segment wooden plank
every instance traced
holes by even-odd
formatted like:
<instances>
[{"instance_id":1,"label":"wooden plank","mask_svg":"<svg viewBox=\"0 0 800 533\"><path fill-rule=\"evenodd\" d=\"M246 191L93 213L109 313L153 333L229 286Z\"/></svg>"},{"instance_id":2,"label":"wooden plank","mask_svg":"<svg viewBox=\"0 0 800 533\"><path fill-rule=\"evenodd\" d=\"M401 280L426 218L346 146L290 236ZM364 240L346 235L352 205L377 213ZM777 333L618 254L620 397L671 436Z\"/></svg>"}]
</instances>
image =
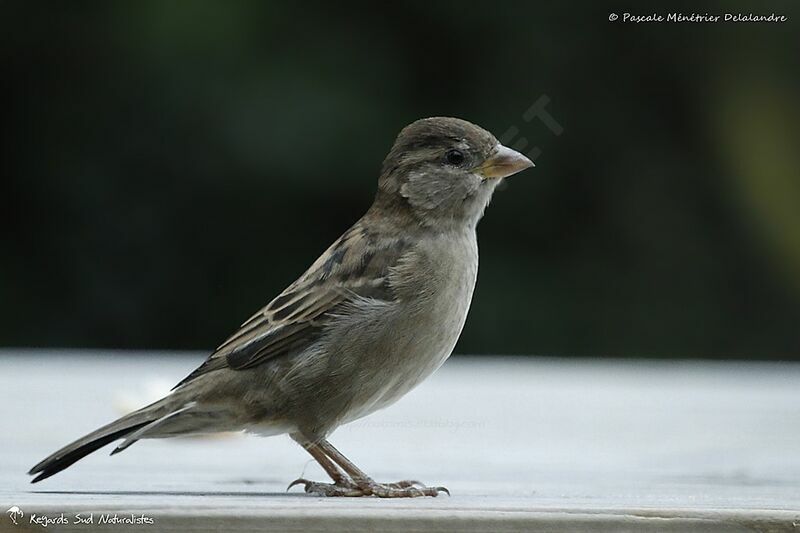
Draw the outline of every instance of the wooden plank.
<instances>
[{"instance_id":1,"label":"wooden plank","mask_svg":"<svg viewBox=\"0 0 800 533\"><path fill-rule=\"evenodd\" d=\"M0 531L42 530L29 522L31 515L59 518L62 512L70 525L51 524L48 530L140 530L148 524L97 524L102 514L149 516L157 530L407 530L412 529L512 531L534 527L543 531L590 529L594 531L681 531L800 530L800 418L800 365L785 363L740 363L567 360L540 358L455 358L427 382L393 407L339 429L331 440L365 470L380 480L416 479L449 487L453 497L392 501L373 499L322 499L284 488L299 475L324 480L323 472L288 437L259 438L239 435L140 442L113 458L100 451L53 478L30 486L25 471L48 453L175 383L203 359L201 354L4 351L0 353L0 418L5 426L0 437L0 500L6 509L16 506L26 514L15 527L7 513L0 517ZM74 524L74 515L94 512L93 524Z\"/></svg>"}]
</instances>

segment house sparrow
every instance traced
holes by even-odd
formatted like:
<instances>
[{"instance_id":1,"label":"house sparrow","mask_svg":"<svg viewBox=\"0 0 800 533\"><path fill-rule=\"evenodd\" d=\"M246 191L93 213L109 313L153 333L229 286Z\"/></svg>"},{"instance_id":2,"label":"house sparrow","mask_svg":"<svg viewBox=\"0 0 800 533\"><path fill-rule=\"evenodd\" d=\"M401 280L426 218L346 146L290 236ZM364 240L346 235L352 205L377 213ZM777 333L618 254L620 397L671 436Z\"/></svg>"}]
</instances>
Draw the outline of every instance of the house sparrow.
<instances>
[{"instance_id":1,"label":"house sparrow","mask_svg":"<svg viewBox=\"0 0 800 533\"><path fill-rule=\"evenodd\" d=\"M110 442L123 439L112 455L141 439L240 430L266 435L287 433L309 453L331 477L333 484L299 479L289 485L304 484L306 492L329 496L360 496L397 497L436 496L447 489L411 481L378 484L331 445L327 438L337 427L392 404L434 372L450 355L464 325L475 285L478 266L476 226L500 180L534 165L528 158L500 144L493 135L472 123L454 118L429 118L415 121L400 132L382 167L374 202L366 214L329 247L301 277L246 322L164 398L119 419L58 450L30 470L36 483L58 472Z\"/></svg>"}]
</instances>

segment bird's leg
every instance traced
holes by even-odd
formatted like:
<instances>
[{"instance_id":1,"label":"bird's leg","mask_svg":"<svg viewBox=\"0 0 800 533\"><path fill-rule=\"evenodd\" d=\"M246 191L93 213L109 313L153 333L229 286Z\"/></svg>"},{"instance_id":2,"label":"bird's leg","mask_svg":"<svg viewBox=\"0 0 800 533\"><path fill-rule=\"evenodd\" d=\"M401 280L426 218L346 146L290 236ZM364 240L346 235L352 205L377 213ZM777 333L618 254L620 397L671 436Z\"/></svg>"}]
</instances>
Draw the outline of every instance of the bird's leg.
<instances>
[{"instance_id":1,"label":"bird's leg","mask_svg":"<svg viewBox=\"0 0 800 533\"><path fill-rule=\"evenodd\" d=\"M318 445L311 442L307 442L303 444L303 446L321 466L336 484L345 485L352 485L352 482L346 474L322 452Z\"/></svg>"},{"instance_id":2,"label":"bird's leg","mask_svg":"<svg viewBox=\"0 0 800 533\"><path fill-rule=\"evenodd\" d=\"M440 491L449 495L449 491L444 487L428 487L414 481L402 481L395 483L377 483L348 459L329 442L321 438L316 444L323 453L331 460L340 466L351 478L353 482L360 490L363 496L373 495L384 498L429 496L436 497ZM358 494L346 494L355 496Z\"/></svg>"},{"instance_id":3,"label":"bird's leg","mask_svg":"<svg viewBox=\"0 0 800 533\"><path fill-rule=\"evenodd\" d=\"M450 493L445 487L427 487L416 481L405 480L394 483L377 483L348 459L325 439L310 440L299 434L292 434L292 438L307 450L310 454L330 476L334 483L320 483L301 478L293 481L286 490L298 484L304 484L306 492L326 496L344 496L355 497L359 496L400 497L437 496L439 492Z\"/></svg>"},{"instance_id":4,"label":"bird's leg","mask_svg":"<svg viewBox=\"0 0 800 533\"><path fill-rule=\"evenodd\" d=\"M305 485L305 491L309 493L314 493L329 496L362 496L363 492L358 487L339 467L326 456L317 443L306 439L300 435L292 435L291 437L307 451L326 472L334 482L333 484L316 482L301 478L296 479L287 487L287 491L296 485L301 484Z\"/></svg>"}]
</instances>

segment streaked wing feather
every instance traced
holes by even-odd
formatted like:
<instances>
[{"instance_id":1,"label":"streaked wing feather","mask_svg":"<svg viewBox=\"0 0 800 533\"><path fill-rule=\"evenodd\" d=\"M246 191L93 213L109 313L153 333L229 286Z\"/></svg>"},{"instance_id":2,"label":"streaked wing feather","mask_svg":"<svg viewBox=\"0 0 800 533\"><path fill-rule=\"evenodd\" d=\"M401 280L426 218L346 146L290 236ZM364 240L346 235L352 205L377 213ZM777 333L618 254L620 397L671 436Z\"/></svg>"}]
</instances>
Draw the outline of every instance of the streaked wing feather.
<instances>
[{"instance_id":1,"label":"streaked wing feather","mask_svg":"<svg viewBox=\"0 0 800 533\"><path fill-rule=\"evenodd\" d=\"M245 321L236 332L223 342L207 360L179 383L176 388L212 371L228 368L238 370L253 368L271 359L304 349L319 339L325 325L340 305L357 297L391 300L395 297L388 281L389 270L407 250L409 245L405 240L396 238L381 238L367 231L361 223L357 223L328 249L305 274L258 312Z\"/></svg>"}]
</instances>

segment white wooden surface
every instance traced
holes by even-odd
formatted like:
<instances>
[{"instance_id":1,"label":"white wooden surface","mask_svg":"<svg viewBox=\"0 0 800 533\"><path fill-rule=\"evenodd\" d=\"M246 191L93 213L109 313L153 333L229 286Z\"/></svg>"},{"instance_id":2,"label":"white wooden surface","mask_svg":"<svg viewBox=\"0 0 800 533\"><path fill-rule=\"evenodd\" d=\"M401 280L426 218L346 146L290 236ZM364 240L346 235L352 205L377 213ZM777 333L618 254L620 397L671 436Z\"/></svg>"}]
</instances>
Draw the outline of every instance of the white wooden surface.
<instances>
[{"instance_id":1,"label":"white wooden surface","mask_svg":"<svg viewBox=\"0 0 800 533\"><path fill-rule=\"evenodd\" d=\"M107 447L37 486L28 484L27 469L55 449L117 416L124 409L177 382L203 359L203 355L117 352L54 352L6 350L0 354L0 531L42 531L29 517L65 518L70 525L49 524L47 531L242 530L362 530L517 531L800 531L800 364L641 362L531 358L456 358L395 406L338 430L331 441L377 480L416 479L449 487L453 496L412 500L326 499L305 495L298 486L287 494L285 486L299 475L324 480L323 472L287 437L260 438L232 435L209 439L142 441L112 458ZM101 525L101 514L145 516L155 524ZM74 525L75 513L92 513L94 524ZM14 505L25 513L14 526L5 510Z\"/></svg>"}]
</instances>

